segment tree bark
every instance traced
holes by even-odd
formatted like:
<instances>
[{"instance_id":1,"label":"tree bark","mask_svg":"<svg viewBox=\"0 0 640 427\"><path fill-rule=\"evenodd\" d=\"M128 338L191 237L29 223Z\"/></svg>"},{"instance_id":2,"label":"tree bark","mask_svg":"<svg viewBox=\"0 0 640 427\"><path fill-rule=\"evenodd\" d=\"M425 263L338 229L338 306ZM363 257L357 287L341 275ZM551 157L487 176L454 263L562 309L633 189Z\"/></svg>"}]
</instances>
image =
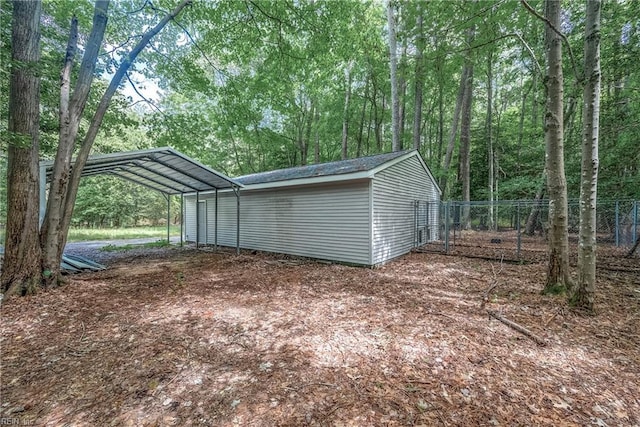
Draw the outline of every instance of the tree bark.
<instances>
[{"instance_id":1,"label":"tree bark","mask_svg":"<svg viewBox=\"0 0 640 427\"><path fill-rule=\"evenodd\" d=\"M60 238L62 231L64 210L70 173L72 156L79 127L93 81L97 58L106 28L109 0L100 0L95 3L92 31L88 40L76 84L70 100L69 96L71 89L70 75L73 67L77 45L78 36L77 19L72 18L70 33L66 51L65 61L61 75L60 106L59 110L60 124L58 147L54 164L47 203L47 207L40 234L42 253L42 269L52 273L45 278L45 286L55 285L58 279L60 271L60 260L65 246L60 247L64 240Z\"/></svg>"},{"instance_id":2,"label":"tree bark","mask_svg":"<svg viewBox=\"0 0 640 427\"><path fill-rule=\"evenodd\" d=\"M563 123L563 82L562 59L562 39L547 23L545 30L545 37L547 68L547 97L545 119L545 132L547 183L549 200L548 268L546 282L543 293L571 292L572 284L569 270L568 223L568 209L566 180L564 166ZM554 28L560 28L560 0L545 0L545 16Z\"/></svg>"},{"instance_id":3,"label":"tree bark","mask_svg":"<svg viewBox=\"0 0 640 427\"><path fill-rule=\"evenodd\" d=\"M600 90L601 82L600 59L600 22L601 0L586 0L586 15L584 51L585 86L583 92L583 119L580 212L578 258L578 281L575 293L572 297L573 305L593 312L595 290L596 272L596 212L597 190L599 160L598 156L599 132Z\"/></svg>"},{"instance_id":4,"label":"tree bark","mask_svg":"<svg viewBox=\"0 0 640 427\"><path fill-rule=\"evenodd\" d=\"M397 67L398 69L397 58L397 45L396 34L395 13L393 4L393 0L387 0L387 11L389 38L390 64L391 101L392 107L392 151L400 151L400 128L399 105L398 82Z\"/></svg>"},{"instance_id":5,"label":"tree bark","mask_svg":"<svg viewBox=\"0 0 640 427\"><path fill-rule=\"evenodd\" d=\"M23 295L36 292L40 286L41 276L40 260L41 254L38 238L39 216L39 124L40 80L37 74L38 64L40 57L40 19L42 5L40 1L23 1L17 0L13 2L12 23L12 63L9 87L9 104L8 127L9 136L7 182L7 218L4 261L0 281L0 290L8 295L16 294Z\"/></svg>"}]
</instances>

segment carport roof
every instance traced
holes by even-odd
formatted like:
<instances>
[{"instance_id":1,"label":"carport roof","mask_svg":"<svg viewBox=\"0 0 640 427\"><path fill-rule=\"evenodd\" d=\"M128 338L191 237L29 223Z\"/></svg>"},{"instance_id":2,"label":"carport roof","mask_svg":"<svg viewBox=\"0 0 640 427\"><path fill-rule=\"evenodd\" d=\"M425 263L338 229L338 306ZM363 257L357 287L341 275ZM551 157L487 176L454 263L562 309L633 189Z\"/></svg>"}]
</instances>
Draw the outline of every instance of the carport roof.
<instances>
[{"instance_id":1,"label":"carport roof","mask_svg":"<svg viewBox=\"0 0 640 427\"><path fill-rule=\"evenodd\" d=\"M169 147L163 147L146 150L123 152L101 155L90 156L87 161L82 173L83 177L92 176L100 174L110 174L167 194L179 194L220 189L241 188L243 185L221 173L210 168ZM42 161L40 166L45 168L48 182L50 180L53 168L53 161Z\"/></svg>"}]
</instances>

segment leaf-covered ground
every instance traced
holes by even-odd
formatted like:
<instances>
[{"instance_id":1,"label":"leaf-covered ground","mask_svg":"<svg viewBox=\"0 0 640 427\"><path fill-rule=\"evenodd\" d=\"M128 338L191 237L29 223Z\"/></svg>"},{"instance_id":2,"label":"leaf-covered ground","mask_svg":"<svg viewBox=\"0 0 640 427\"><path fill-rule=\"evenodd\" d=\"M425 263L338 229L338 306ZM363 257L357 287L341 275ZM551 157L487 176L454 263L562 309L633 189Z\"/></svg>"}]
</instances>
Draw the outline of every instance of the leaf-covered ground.
<instances>
[{"instance_id":1,"label":"leaf-covered ground","mask_svg":"<svg viewBox=\"0 0 640 427\"><path fill-rule=\"evenodd\" d=\"M163 250L133 259L123 259L104 272L72 276L65 287L26 298L3 301L1 317L1 418L32 425L243 425L262 426L285 425L439 425L443 426L496 425L575 425L640 426L640 280L635 259L614 270L599 269L596 316L585 316L568 308L561 297L539 296L544 274L543 264L519 265L424 253L410 254L375 270L297 260L274 255L217 253L188 250ZM487 315L487 309L496 311L547 341L544 347ZM498 285L489 295L485 308L480 307L486 291L494 281Z\"/></svg>"}]
</instances>

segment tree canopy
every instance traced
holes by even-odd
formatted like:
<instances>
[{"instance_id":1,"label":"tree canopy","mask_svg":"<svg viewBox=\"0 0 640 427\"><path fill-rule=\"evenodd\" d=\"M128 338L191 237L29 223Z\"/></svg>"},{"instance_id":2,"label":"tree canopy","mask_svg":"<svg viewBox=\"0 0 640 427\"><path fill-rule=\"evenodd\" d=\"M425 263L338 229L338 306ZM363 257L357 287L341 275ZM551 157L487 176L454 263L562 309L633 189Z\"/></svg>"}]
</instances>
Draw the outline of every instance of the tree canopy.
<instances>
[{"instance_id":1,"label":"tree canopy","mask_svg":"<svg viewBox=\"0 0 640 427\"><path fill-rule=\"evenodd\" d=\"M385 5L379 2L289 1L278 2L254 0L233 2L196 2L164 29L140 55L108 112L94 149L95 153L170 145L232 175L340 158L343 116L348 114L347 146L348 158L390 150L392 138L388 35ZM471 199L486 199L489 168L486 144L493 142L496 199L532 198L544 165L542 134L543 86L539 66L544 63L543 26L517 2L423 2L395 1L401 136L404 148L412 146L416 104L414 87L417 81L422 90L420 134L422 153L436 175L443 173L440 169L453 116L456 94L467 51L471 51L475 69L473 111L471 115ZM634 62L640 48L637 2L605 2L602 14L602 96L600 193L619 198L639 198L638 152L634 149L640 114L637 89L640 77ZM42 82L41 157L52 158L56 143L59 76L71 16L78 17L81 50L91 25L92 2L44 2L41 72ZM123 53L140 39L143 30L178 3L177 1L123 1L112 4L105 39L97 64L98 85L106 85ZM579 192L581 108L574 63L565 61L566 97L577 100L566 112L566 156L569 197L576 198ZM576 63L580 65L585 18L584 1L564 1L562 26ZM455 166L448 171L453 181L449 197L462 197ZM7 60L9 25L2 25L2 57ZM92 89L88 114L95 110L101 91ZM7 24L11 4L3 3L1 20ZM344 109L347 84L352 92L348 108ZM2 60L2 74L6 77L10 61ZM477 28L474 40L466 39L469 28ZM6 99L2 99L2 122L6 121ZM542 13L542 2L529 3ZM452 157L457 161L458 143Z\"/></svg>"}]
</instances>

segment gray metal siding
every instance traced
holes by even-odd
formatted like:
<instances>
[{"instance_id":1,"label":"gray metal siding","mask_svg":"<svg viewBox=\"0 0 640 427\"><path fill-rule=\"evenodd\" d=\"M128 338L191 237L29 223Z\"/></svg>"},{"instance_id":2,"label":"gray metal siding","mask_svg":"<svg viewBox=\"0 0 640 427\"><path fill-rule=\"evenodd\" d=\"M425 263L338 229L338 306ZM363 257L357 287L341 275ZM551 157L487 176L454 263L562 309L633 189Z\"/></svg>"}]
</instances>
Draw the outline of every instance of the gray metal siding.
<instances>
[{"instance_id":1,"label":"gray metal siding","mask_svg":"<svg viewBox=\"0 0 640 427\"><path fill-rule=\"evenodd\" d=\"M355 182L281 188L266 190L244 190L240 191L241 215L240 247L244 248L359 264L370 265L369 188L369 179ZM236 245L236 196L230 192L219 192L218 244L232 247ZM213 244L212 206L216 203L208 195L203 197L209 199L209 212L208 243Z\"/></svg>"},{"instance_id":2,"label":"gray metal siding","mask_svg":"<svg viewBox=\"0 0 640 427\"><path fill-rule=\"evenodd\" d=\"M417 157L413 156L407 159L380 171L373 178L373 264L380 264L410 251L414 245L415 235L415 200L428 200L439 201L439 192Z\"/></svg>"}]
</instances>

